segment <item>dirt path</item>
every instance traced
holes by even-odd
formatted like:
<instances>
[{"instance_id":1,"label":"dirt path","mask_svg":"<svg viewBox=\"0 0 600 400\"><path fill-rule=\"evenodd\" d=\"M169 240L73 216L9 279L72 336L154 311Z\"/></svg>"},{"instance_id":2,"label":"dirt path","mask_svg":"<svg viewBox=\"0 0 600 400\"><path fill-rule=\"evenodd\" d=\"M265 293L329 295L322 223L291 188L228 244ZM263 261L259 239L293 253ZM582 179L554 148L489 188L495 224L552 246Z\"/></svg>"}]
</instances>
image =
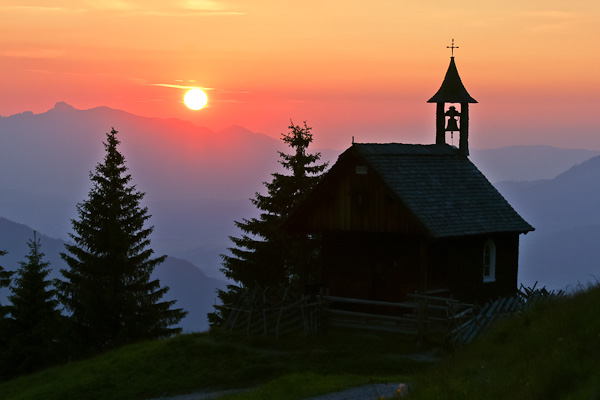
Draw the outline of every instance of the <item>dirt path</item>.
<instances>
[{"instance_id":1,"label":"dirt path","mask_svg":"<svg viewBox=\"0 0 600 400\"><path fill-rule=\"evenodd\" d=\"M395 396L404 394L408 388L405 384L395 383L390 383L386 384L371 384L339 392L331 393L310 398L305 400L377 400L382 398L391 399ZM214 391L198 392L190 394L171 397L162 397L147 400L201 400L218 399L219 397L244 391L245 390L227 390L223 391Z\"/></svg>"},{"instance_id":2,"label":"dirt path","mask_svg":"<svg viewBox=\"0 0 600 400\"><path fill-rule=\"evenodd\" d=\"M310 398L309 400L377 400L382 398L389 399L393 399L397 395L401 396L406 393L407 387L405 384L395 383L389 383L387 384L372 384L346 390L341 392L337 392Z\"/></svg>"},{"instance_id":3,"label":"dirt path","mask_svg":"<svg viewBox=\"0 0 600 400\"><path fill-rule=\"evenodd\" d=\"M233 390L211 391L207 391L197 392L189 394L170 397L162 397L150 399L147 400L203 400L216 399L223 396L236 393L243 392L249 389L231 389Z\"/></svg>"}]
</instances>

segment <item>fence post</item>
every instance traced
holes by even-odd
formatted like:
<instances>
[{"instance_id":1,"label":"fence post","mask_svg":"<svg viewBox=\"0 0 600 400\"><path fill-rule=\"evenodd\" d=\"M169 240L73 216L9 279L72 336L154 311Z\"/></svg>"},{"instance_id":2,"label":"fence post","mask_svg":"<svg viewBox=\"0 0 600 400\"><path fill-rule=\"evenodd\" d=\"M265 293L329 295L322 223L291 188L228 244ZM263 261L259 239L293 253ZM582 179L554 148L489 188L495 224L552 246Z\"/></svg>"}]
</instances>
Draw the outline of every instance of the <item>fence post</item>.
<instances>
[{"instance_id":1,"label":"fence post","mask_svg":"<svg viewBox=\"0 0 600 400\"><path fill-rule=\"evenodd\" d=\"M251 308L248 312L247 327L247 334L250 334L251 320L252 314L252 310Z\"/></svg>"},{"instance_id":2,"label":"fence post","mask_svg":"<svg viewBox=\"0 0 600 400\"><path fill-rule=\"evenodd\" d=\"M419 299L417 309L418 314L417 317L417 341L419 346L422 346L424 344L427 333L427 299Z\"/></svg>"},{"instance_id":3,"label":"fence post","mask_svg":"<svg viewBox=\"0 0 600 400\"><path fill-rule=\"evenodd\" d=\"M266 296L264 291L263 294L263 308L262 312L263 316L263 324L264 336L267 336L267 324L266 307L265 309L266 301Z\"/></svg>"}]
</instances>

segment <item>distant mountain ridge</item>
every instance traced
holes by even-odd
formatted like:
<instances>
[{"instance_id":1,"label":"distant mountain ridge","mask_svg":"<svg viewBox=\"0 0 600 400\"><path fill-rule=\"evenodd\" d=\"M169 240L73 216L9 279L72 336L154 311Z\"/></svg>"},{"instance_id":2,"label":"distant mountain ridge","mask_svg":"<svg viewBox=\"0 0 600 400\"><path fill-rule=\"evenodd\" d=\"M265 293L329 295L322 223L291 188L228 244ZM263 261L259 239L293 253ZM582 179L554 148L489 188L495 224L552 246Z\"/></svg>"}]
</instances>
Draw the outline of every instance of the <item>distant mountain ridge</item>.
<instances>
[{"instance_id":1,"label":"distant mountain ridge","mask_svg":"<svg viewBox=\"0 0 600 400\"><path fill-rule=\"evenodd\" d=\"M484 174L493 183L504 181L530 181L553 178L575 165L595 156L600 155L600 151L580 149L565 149L542 145L533 146L511 146L500 148L479 150L475 149L471 151L470 159Z\"/></svg>"},{"instance_id":2,"label":"distant mountain ridge","mask_svg":"<svg viewBox=\"0 0 600 400\"><path fill-rule=\"evenodd\" d=\"M499 182L495 185L514 207L523 210L524 216L539 227L550 230L562 229L576 226L600 223L600 212L591 212L600 206L600 156L595 156L571 168L552 179L547 179L528 182L517 182L513 181Z\"/></svg>"},{"instance_id":3,"label":"distant mountain ridge","mask_svg":"<svg viewBox=\"0 0 600 400\"><path fill-rule=\"evenodd\" d=\"M500 182L495 185L503 195L523 217L535 227L536 231L524 236L521 242L521 252L520 279L531 284L537 281L554 288L572 287L579 283L583 284L600 280L600 263L597 255L598 241L600 237L600 156L595 156L571 168L554 178L529 182Z\"/></svg>"},{"instance_id":4,"label":"distant mountain ridge","mask_svg":"<svg viewBox=\"0 0 600 400\"><path fill-rule=\"evenodd\" d=\"M102 142L105 138L105 133L113 127L120 132L121 148L136 182L146 191L152 191L155 198L171 198L174 191L181 198L207 197L218 198L235 198L252 191L258 186L249 179L251 173L269 174L277 166L275 149L281 149L282 145L276 140L265 135L251 132L245 128L233 127L217 132L180 120L139 117L119 110L102 107L86 110L78 110L64 103L58 103L53 109L41 114L24 113L0 118L0 137L2 141L0 165L14 174L2 176L2 185L9 188L54 195L73 192L73 187L88 187L88 173L103 156ZM49 179L44 170L32 171L35 167L48 166L61 175L59 180ZM16 171L26 174L31 181L23 181ZM183 189L177 183L185 180L189 183ZM215 179L215 173L225 176L226 180ZM201 189L210 184L210 195ZM235 168L234 163L244 164L246 168ZM206 173L205 168L213 173Z\"/></svg>"}]
</instances>

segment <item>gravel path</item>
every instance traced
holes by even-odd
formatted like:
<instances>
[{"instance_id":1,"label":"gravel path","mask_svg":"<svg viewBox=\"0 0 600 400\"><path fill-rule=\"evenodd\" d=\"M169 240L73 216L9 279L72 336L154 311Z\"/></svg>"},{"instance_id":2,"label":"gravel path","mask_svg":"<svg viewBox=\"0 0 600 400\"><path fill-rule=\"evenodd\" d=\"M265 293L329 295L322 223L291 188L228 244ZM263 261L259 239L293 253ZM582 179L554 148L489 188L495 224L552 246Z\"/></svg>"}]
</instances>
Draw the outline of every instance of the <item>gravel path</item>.
<instances>
[{"instance_id":1,"label":"gravel path","mask_svg":"<svg viewBox=\"0 0 600 400\"><path fill-rule=\"evenodd\" d=\"M383 397L387 399L391 399L398 394L398 389L402 387L406 390L407 388L406 384L392 383L386 384L372 384L346 390L341 392L337 392L310 398L305 400L377 400ZM245 390L227 390L223 391L216 391L198 392L190 394L171 397L161 397L148 400L203 400L216 399L222 396L241 392Z\"/></svg>"},{"instance_id":2,"label":"gravel path","mask_svg":"<svg viewBox=\"0 0 600 400\"><path fill-rule=\"evenodd\" d=\"M392 383L387 384L373 384L355 388L339 392L332 393L311 398L306 400L377 400L383 397L387 399L391 399L398 394L398 389L402 386L404 390L407 390L406 384Z\"/></svg>"},{"instance_id":3,"label":"gravel path","mask_svg":"<svg viewBox=\"0 0 600 400\"><path fill-rule=\"evenodd\" d=\"M191 394L181 395L170 397L162 397L150 399L147 400L203 400L216 399L223 396L236 393L242 392L248 389L232 389L234 390L210 391L196 392Z\"/></svg>"}]
</instances>

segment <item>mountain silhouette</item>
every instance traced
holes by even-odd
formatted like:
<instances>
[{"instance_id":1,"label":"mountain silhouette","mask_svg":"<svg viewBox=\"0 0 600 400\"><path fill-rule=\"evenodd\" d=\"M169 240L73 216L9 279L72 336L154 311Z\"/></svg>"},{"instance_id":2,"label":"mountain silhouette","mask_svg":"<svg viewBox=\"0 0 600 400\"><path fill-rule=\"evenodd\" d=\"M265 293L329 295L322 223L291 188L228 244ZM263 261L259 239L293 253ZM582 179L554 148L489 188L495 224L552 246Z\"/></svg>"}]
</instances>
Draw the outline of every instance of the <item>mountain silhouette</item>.
<instances>
[{"instance_id":1,"label":"mountain silhouette","mask_svg":"<svg viewBox=\"0 0 600 400\"><path fill-rule=\"evenodd\" d=\"M540 180L528 182L497 182L496 186L513 206L518 209L525 218L537 228L550 231L585 225L600 223L600 214L599 210L600 200L600 156L595 156L571 168L552 179Z\"/></svg>"},{"instance_id":2,"label":"mountain silhouette","mask_svg":"<svg viewBox=\"0 0 600 400\"><path fill-rule=\"evenodd\" d=\"M600 279L600 266L597 255L598 238L600 233L600 156L595 156L571 168L554 178L529 182L502 182L495 184L498 189L526 220L536 227L536 231L521 238L520 279L530 285L537 281L553 288L573 287Z\"/></svg>"},{"instance_id":3,"label":"mountain silhouette","mask_svg":"<svg viewBox=\"0 0 600 400\"><path fill-rule=\"evenodd\" d=\"M470 158L492 183L515 180L520 181L531 181L543 179L551 179L570 168L596 155L600 155L600 151L580 149L565 149L542 145L533 146L510 146L496 149L472 150Z\"/></svg>"},{"instance_id":4,"label":"mountain silhouette","mask_svg":"<svg viewBox=\"0 0 600 400\"><path fill-rule=\"evenodd\" d=\"M58 103L53 109L41 114L24 113L0 119L0 137L2 141L0 165L5 173L2 177L2 185L8 188L46 195L62 196L69 194L85 192L89 184L89 173L105 154L102 144L106 132L114 126L120 132L121 148L136 183L156 199L172 198L174 194L182 198L200 197L225 198L236 198L253 193L259 185L255 182L256 173L266 178L277 167L275 150L283 148L280 142L263 134L254 133L240 127L232 127L218 132L214 132L177 119L164 119L140 117L118 110L102 107L86 110L78 110L64 103Z\"/></svg>"}]
</instances>

